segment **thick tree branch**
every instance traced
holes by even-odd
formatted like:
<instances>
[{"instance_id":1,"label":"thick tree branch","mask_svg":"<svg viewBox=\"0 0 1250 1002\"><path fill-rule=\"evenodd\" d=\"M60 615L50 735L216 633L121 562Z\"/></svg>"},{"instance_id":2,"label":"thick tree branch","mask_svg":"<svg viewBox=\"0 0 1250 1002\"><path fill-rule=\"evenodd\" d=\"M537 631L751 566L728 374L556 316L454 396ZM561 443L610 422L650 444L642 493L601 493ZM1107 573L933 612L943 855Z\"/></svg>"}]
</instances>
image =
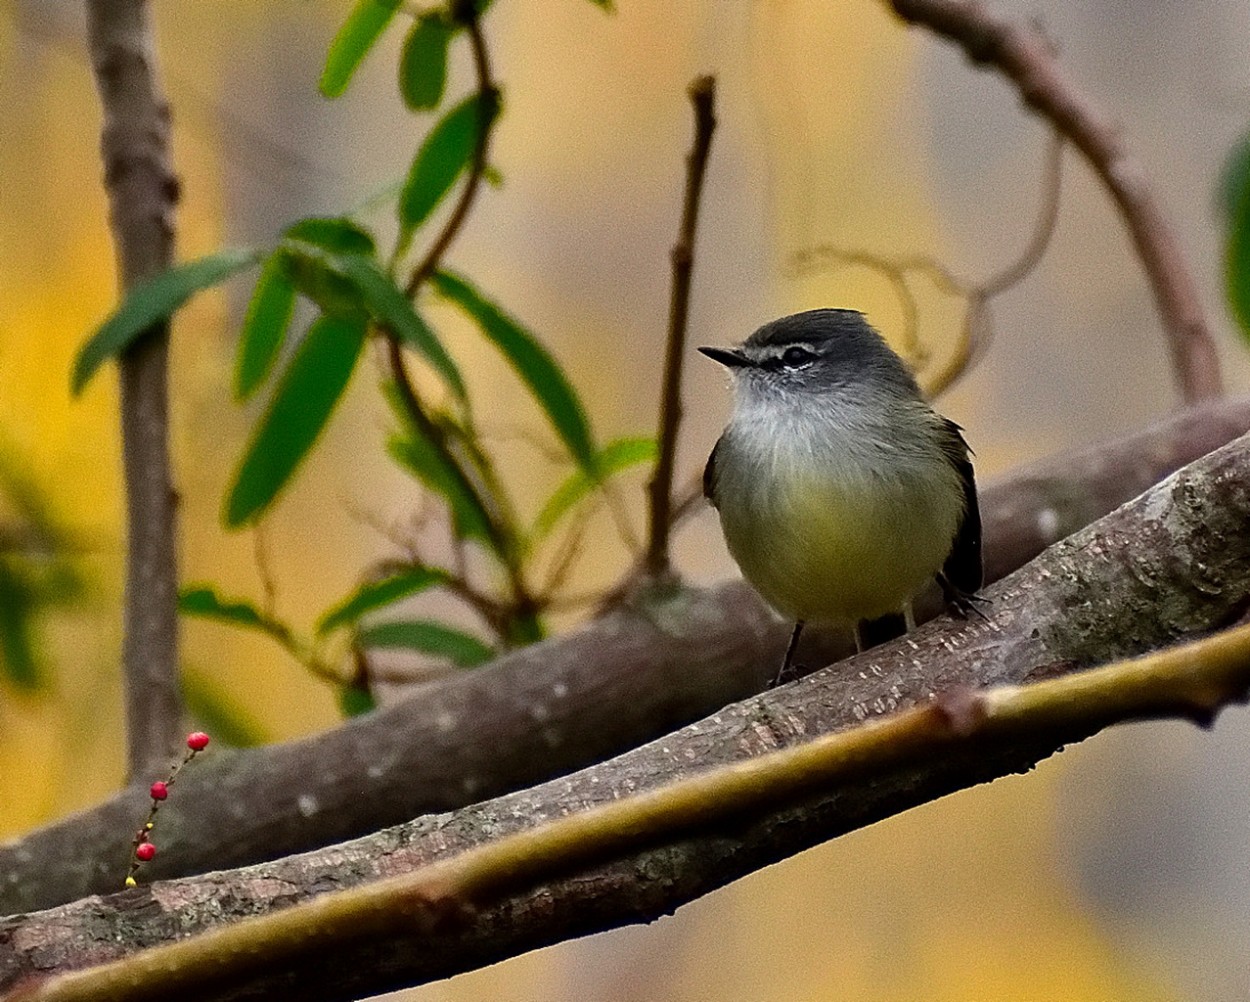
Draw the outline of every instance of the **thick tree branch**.
<instances>
[{"instance_id":1,"label":"thick tree branch","mask_svg":"<svg viewBox=\"0 0 1250 1002\"><path fill-rule=\"evenodd\" d=\"M130 776L137 779L160 771L182 732L182 706L177 663L177 617L176 512L168 451L167 322L151 330L120 359L121 411L127 506L127 572L125 590L123 661ZM87 0L91 60L103 110L102 151L122 288L127 289L168 268L172 258L174 237L173 208L179 194L169 155L169 109L158 83L148 6L145 0Z\"/></svg>"},{"instance_id":2,"label":"thick tree branch","mask_svg":"<svg viewBox=\"0 0 1250 1002\"><path fill-rule=\"evenodd\" d=\"M698 216L702 189L715 125L715 77L701 76L692 81L688 92L694 110L695 131L691 149L687 156L687 172L678 239L671 252L672 271L669 320L657 435L658 457L649 486L648 541L644 562L645 569L653 578L670 572L669 539L672 522L672 486L677 442L682 413L681 380L685 357L687 323Z\"/></svg>"},{"instance_id":3,"label":"thick tree branch","mask_svg":"<svg viewBox=\"0 0 1250 1002\"><path fill-rule=\"evenodd\" d=\"M314 738L237 753L213 752L180 780L179 794L163 808L160 854L147 870L154 879L238 866L313 848L527 786L610 757L762 689L785 640L785 629L744 585L732 584L707 592L686 591L662 606L622 608L566 636L510 654L493 665L424 687L413 697ZM1036 464L985 488L984 503L987 575L996 580L1053 543L1139 493L1162 476L1250 428L1250 400L1210 403L1127 438ZM132 830L148 806L146 785L124 791L105 803L0 847L0 915L43 908L119 887ZM823 657L847 654L848 639L824 637ZM817 653L803 651L805 663L816 663Z\"/></svg>"},{"instance_id":4,"label":"thick tree branch","mask_svg":"<svg viewBox=\"0 0 1250 1002\"><path fill-rule=\"evenodd\" d=\"M1151 285L1169 345L1173 374L1183 400L1190 402L1219 396L1223 389L1217 352L1188 262L1140 163L1132 157L1119 129L1062 73L1049 40L1037 29L998 16L977 0L886 0L896 14L909 23L922 25L961 46L974 65L995 67L1015 84L1024 102L1048 120L1080 150L1109 191L1124 220Z\"/></svg>"},{"instance_id":5,"label":"thick tree branch","mask_svg":"<svg viewBox=\"0 0 1250 1002\"><path fill-rule=\"evenodd\" d=\"M1031 684L942 694L934 701L793 747L687 777L658 788L540 824L406 873L317 898L40 984L27 997L40 1002L140 1002L177 996L187 1002L235 997L288 971L305 969L323 952L367 941L469 931L480 912L537 886L688 838L730 838L762 816L803 809L811 800L921 764L931 758L976 752L992 755L1033 743L1056 748L1079 741L1108 726L1125 721L1176 716L1209 726L1220 709L1232 702L1245 702L1250 685L1250 625L1129 661Z\"/></svg>"},{"instance_id":6,"label":"thick tree branch","mask_svg":"<svg viewBox=\"0 0 1250 1002\"><path fill-rule=\"evenodd\" d=\"M158 943L288 905L325 891L417 869L519 832L696 774L859 726L866 720L938 701L954 732L978 733L986 704L956 694L971 686L1020 685L1191 640L1243 617L1250 599L1250 441L1249 435L1194 463L1129 504L1055 546L990 591L989 621L933 622L901 640L825 669L793 685L745 700L649 745L581 773L445 815L427 817L333 849L241 871L165 883L12 920L0 928L0 984L11 984L41 966L58 969L106 961ZM279 989L311 999L338 999L440 977L564 938L654 916L808 846L952 791L1032 764L1078 733L1088 733L1122 714L1177 712L1205 720L1233 692L1223 669L1245 672L1245 659L1225 646L1246 639L1238 632L1207 647L1189 682L1174 690L1146 681L1138 702L1091 708L1082 721L1082 700L1055 699L1050 705L1075 731L1032 730L1016 721L988 744L951 739L943 753L894 758L879 749L860 762L877 764L798 806L764 812L726 830L694 834L528 891L511 887L505 900L486 903L465 923L454 906L414 942L410 927L320 949L310 963L211 994L214 999L260 998ZM1140 682L1161 660L1127 669ZM1070 683L1089 694L1101 684L1087 677ZM1225 681L1207 687L1201 672Z\"/></svg>"}]
</instances>

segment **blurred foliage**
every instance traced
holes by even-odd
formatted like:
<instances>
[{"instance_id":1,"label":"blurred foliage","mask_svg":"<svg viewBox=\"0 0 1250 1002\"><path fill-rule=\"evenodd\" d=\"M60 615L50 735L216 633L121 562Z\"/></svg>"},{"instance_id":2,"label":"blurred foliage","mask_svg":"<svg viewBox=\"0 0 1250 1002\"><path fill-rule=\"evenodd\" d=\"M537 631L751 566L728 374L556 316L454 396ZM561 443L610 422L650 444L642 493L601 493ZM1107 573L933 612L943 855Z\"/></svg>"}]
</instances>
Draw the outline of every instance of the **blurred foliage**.
<instances>
[{"instance_id":1,"label":"blurred foliage","mask_svg":"<svg viewBox=\"0 0 1250 1002\"><path fill-rule=\"evenodd\" d=\"M1246 134L1229 152L1217 190L1217 206L1223 217L1225 228L1225 288L1231 311L1245 337L1250 338L1250 134Z\"/></svg>"},{"instance_id":2,"label":"blurred foliage","mask_svg":"<svg viewBox=\"0 0 1250 1002\"><path fill-rule=\"evenodd\" d=\"M0 678L18 691L37 694L48 686L52 673L40 631L40 618L53 608L69 606L83 597L85 586L74 561L76 546L54 520L42 492L18 471L23 467L5 450L0 450Z\"/></svg>"},{"instance_id":3,"label":"blurred foliage","mask_svg":"<svg viewBox=\"0 0 1250 1002\"><path fill-rule=\"evenodd\" d=\"M397 15L411 20L396 76L405 107L433 118L396 198L397 239L385 254L372 234L348 217L309 217L292 223L272 247L224 250L174 267L134 290L83 346L74 369L72 387L78 393L99 367L195 295L252 266L261 266L238 341L232 392L241 403L271 384L269 402L254 428L222 507L222 523L228 530L257 525L293 480L331 418L369 339L389 341L393 372L382 388L399 424L386 440L386 454L442 506L456 565L447 568L415 559L365 572L357 589L329 605L307 638L247 599L223 599L210 584L182 589L181 613L263 633L340 691L340 708L350 716L373 707L367 656L371 649L405 649L461 668L482 664L499 650L541 639L561 573L538 590L531 580L538 548L568 525L566 515L602 496L610 478L655 456L652 439L626 438L599 449L581 399L564 370L535 334L465 275L439 269L442 254L462 226L477 182L499 177L485 161L489 135L502 110L498 88L488 75L486 44L479 21L491 4L461 0L415 14L394 0L359 0L330 44L318 88L329 99L345 93L357 69ZM466 316L506 359L552 427L574 471L540 507L535 519L524 519L476 425L469 391L459 366L423 312L425 284ZM489 638L434 619L374 620L392 604L435 589L453 595L475 613ZM447 100L447 65L451 45L470 44L479 80L474 92ZM438 404L422 399L406 370L405 348L446 391ZM292 350L287 351L296 304L302 297L316 313ZM225 719L226 711L211 699L211 686L193 689L200 715ZM436 233L426 233L459 184L461 201ZM558 543L575 555L581 529L574 525ZM469 546L486 558L486 571L470 572ZM424 257L414 261L409 254L418 239L429 242Z\"/></svg>"}]
</instances>

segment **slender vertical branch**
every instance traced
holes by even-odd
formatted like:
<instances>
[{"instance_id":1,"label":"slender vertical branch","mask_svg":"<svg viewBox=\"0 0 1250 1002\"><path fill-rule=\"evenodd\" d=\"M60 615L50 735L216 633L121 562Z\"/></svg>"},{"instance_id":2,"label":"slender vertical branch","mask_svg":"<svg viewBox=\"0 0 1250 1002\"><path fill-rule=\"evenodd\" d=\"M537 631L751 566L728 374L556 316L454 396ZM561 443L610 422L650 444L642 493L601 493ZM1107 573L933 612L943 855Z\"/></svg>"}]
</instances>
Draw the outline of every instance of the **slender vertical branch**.
<instances>
[{"instance_id":1,"label":"slender vertical branch","mask_svg":"<svg viewBox=\"0 0 1250 1002\"><path fill-rule=\"evenodd\" d=\"M175 541L176 505L168 452L167 323L160 323L120 359L121 413L127 505L127 572L125 590L123 657L128 737L128 764L132 777L161 769L180 739L182 707L177 671L176 550ZM87 0L88 30L92 65L103 111L101 149L122 289L127 289L165 269L172 259L174 238L173 209L179 193L169 154L169 110L157 79L147 0Z\"/></svg>"},{"instance_id":2,"label":"slender vertical branch","mask_svg":"<svg viewBox=\"0 0 1250 1002\"><path fill-rule=\"evenodd\" d=\"M714 112L715 77L701 75L688 87L695 118L695 136L687 160L686 185L678 239L671 252L672 276L669 323L658 431L658 456L654 473L649 485L649 532L644 566L650 575L662 575L670 568L669 547L675 450L681 417L681 382L696 231L700 199L711 142L716 123Z\"/></svg>"},{"instance_id":3,"label":"slender vertical branch","mask_svg":"<svg viewBox=\"0 0 1250 1002\"><path fill-rule=\"evenodd\" d=\"M1150 283L1168 341L1174 378L1184 401L1190 403L1222 394L1222 382L1218 357L1192 271L1139 162L1132 157L1119 130L1063 74L1048 40L1040 31L998 16L977 0L885 0L902 20L924 26L960 45L975 65L995 67L1015 84L1024 102L1052 123L1086 158L1110 193L1128 229Z\"/></svg>"}]
</instances>

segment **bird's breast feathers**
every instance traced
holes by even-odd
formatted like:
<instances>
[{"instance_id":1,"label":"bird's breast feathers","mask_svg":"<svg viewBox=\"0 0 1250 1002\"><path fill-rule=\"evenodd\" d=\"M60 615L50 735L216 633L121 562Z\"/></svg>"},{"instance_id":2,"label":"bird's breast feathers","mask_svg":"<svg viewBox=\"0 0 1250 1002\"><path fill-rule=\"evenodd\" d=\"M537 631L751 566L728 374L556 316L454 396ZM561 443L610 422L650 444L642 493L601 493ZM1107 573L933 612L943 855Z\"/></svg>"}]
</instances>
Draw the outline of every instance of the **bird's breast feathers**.
<instances>
[{"instance_id":1,"label":"bird's breast feathers","mask_svg":"<svg viewBox=\"0 0 1250 1002\"><path fill-rule=\"evenodd\" d=\"M778 611L798 619L819 622L852 622L899 610L941 567L950 551L965 505L958 473L928 434L927 425L915 423L903 441L824 422L800 422L798 427L768 429L737 420L717 450L716 500L729 549L750 582Z\"/></svg>"}]
</instances>

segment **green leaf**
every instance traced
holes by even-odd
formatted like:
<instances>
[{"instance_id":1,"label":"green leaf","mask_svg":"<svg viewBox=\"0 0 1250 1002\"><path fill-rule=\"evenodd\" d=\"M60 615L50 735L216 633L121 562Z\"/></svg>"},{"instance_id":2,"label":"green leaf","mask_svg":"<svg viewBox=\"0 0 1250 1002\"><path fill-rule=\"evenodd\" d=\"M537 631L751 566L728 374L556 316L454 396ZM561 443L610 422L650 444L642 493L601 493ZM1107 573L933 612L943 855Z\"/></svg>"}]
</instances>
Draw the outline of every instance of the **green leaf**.
<instances>
[{"instance_id":1,"label":"green leaf","mask_svg":"<svg viewBox=\"0 0 1250 1002\"><path fill-rule=\"evenodd\" d=\"M1222 206L1226 212L1225 269L1226 293L1232 313L1241 328L1243 336L1250 339L1250 136L1230 154L1221 182Z\"/></svg>"},{"instance_id":2,"label":"green leaf","mask_svg":"<svg viewBox=\"0 0 1250 1002\"><path fill-rule=\"evenodd\" d=\"M405 342L421 353L442 377L450 389L463 401L466 397L466 389L458 367L430 328L414 309L409 299L373 259L357 256L336 258L339 269L356 287L364 304L375 319L390 328Z\"/></svg>"},{"instance_id":3,"label":"green leaf","mask_svg":"<svg viewBox=\"0 0 1250 1002\"><path fill-rule=\"evenodd\" d=\"M443 657L461 667L473 667L489 661L494 655L493 649L481 640L465 632L434 621L417 620L381 623L360 630L357 637L359 645L365 649L386 648L402 648Z\"/></svg>"},{"instance_id":4,"label":"green leaf","mask_svg":"<svg viewBox=\"0 0 1250 1002\"><path fill-rule=\"evenodd\" d=\"M399 86L406 106L412 110L427 110L437 107L445 90L448 46L455 30L439 12L433 12L422 16L415 21L405 40L399 68Z\"/></svg>"},{"instance_id":5,"label":"green leaf","mask_svg":"<svg viewBox=\"0 0 1250 1002\"><path fill-rule=\"evenodd\" d=\"M490 543L489 518L476 497L466 486L436 447L414 433L392 436L387 445L388 454L402 467L411 473L429 489L445 499L451 512L454 531L459 538Z\"/></svg>"},{"instance_id":6,"label":"green leaf","mask_svg":"<svg viewBox=\"0 0 1250 1002\"><path fill-rule=\"evenodd\" d=\"M34 617L38 603L37 596L28 579L10 559L0 558L0 670L19 689L29 692L36 691L45 685L46 680L33 633Z\"/></svg>"},{"instance_id":7,"label":"green leaf","mask_svg":"<svg viewBox=\"0 0 1250 1002\"><path fill-rule=\"evenodd\" d=\"M448 574L440 569L421 566L416 566L401 570L378 580L367 582L358 587L355 591L322 615L316 626L317 635L322 636L339 627L355 623L364 614L448 581Z\"/></svg>"},{"instance_id":8,"label":"green leaf","mask_svg":"<svg viewBox=\"0 0 1250 1002\"><path fill-rule=\"evenodd\" d=\"M364 315L347 316L323 316L314 321L283 376L268 409L252 438L226 501L223 518L226 527L236 528L259 517L289 480L327 422L352 373L364 343L367 325Z\"/></svg>"},{"instance_id":9,"label":"green leaf","mask_svg":"<svg viewBox=\"0 0 1250 1002\"><path fill-rule=\"evenodd\" d=\"M351 717L358 716L371 711L376 708L376 701L368 689L355 685L347 685L339 691L339 708L344 717Z\"/></svg>"},{"instance_id":10,"label":"green leaf","mask_svg":"<svg viewBox=\"0 0 1250 1002\"><path fill-rule=\"evenodd\" d=\"M336 98L343 93L357 68L395 14L398 6L397 0L359 0L354 10L339 30L331 43L319 83L319 89L326 98Z\"/></svg>"},{"instance_id":11,"label":"green leaf","mask_svg":"<svg viewBox=\"0 0 1250 1002\"><path fill-rule=\"evenodd\" d=\"M590 0L591 3L608 13L615 13L615 4L614 0Z\"/></svg>"},{"instance_id":12,"label":"green leaf","mask_svg":"<svg viewBox=\"0 0 1250 1002\"><path fill-rule=\"evenodd\" d=\"M1239 199L1250 183L1250 133L1246 133L1230 150L1225 158L1216 187L1216 208L1225 223L1231 223L1237 210Z\"/></svg>"},{"instance_id":13,"label":"green leaf","mask_svg":"<svg viewBox=\"0 0 1250 1002\"><path fill-rule=\"evenodd\" d=\"M280 353L294 311L295 291L279 254L273 254L266 260L251 298L240 336L235 370L234 391L237 400L246 400L263 383Z\"/></svg>"},{"instance_id":14,"label":"green leaf","mask_svg":"<svg viewBox=\"0 0 1250 1002\"><path fill-rule=\"evenodd\" d=\"M371 257L376 253L376 242L370 232L346 217L307 217L291 225L284 233L284 239L310 244L335 254L353 254Z\"/></svg>"},{"instance_id":15,"label":"green leaf","mask_svg":"<svg viewBox=\"0 0 1250 1002\"><path fill-rule=\"evenodd\" d=\"M531 542L536 542L548 536L560 521L581 502L604 480L634 466L655 461L658 449L653 437L630 437L616 440L606 445L599 453L596 459L597 479L580 470L571 474L550 496L537 517L531 530Z\"/></svg>"},{"instance_id":16,"label":"green leaf","mask_svg":"<svg viewBox=\"0 0 1250 1002\"><path fill-rule=\"evenodd\" d=\"M118 310L103 323L81 349L74 364L71 384L72 392L77 395L103 363L121 353L156 324L168 318L196 292L220 283L237 272L255 263L262 253L254 249L230 249L173 267L130 290Z\"/></svg>"},{"instance_id":17,"label":"green leaf","mask_svg":"<svg viewBox=\"0 0 1250 1002\"><path fill-rule=\"evenodd\" d=\"M434 127L424 141L414 160L399 200L400 247L406 247L413 233L425 222L459 177L471 164L480 128L486 127L497 112L497 100L490 100L487 114L483 117L479 95L473 94L450 110Z\"/></svg>"},{"instance_id":18,"label":"green leaf","mask_svg":"<svg viewBox=\"0 0 1250 1002\"><path fill-rule=\"evenodd\" d=\"M502 352L537 400L578 465L589 475L596 476L596 456L586 415L579 398L563 371L534 335L488 300L463 277L441 270L432 278L437 290L467 313L485 334Z\"/></svg>"},{"instance_id":19,"label":"green leaf","mask_svg":"<svg viewBox=\"0 0 1250 1002\"><path fill-rule=\"evenodd\" d=\"M194 585L185 587L181 590L178 599L178 610L183 614L254 629L271 634L275 632L276 625L266 617L248 600L222 598L211 585Z\"/></svg>"},{"instance_id":20,"label":"green leaf","mask_svg":"<svg viewBox=\"0 0 1250 1002\"><path fill-rule=\"evenodd\" d=\"M182 687L188 713L201 729L211 734L214 743L237 748L252 747L266 744L267 736L262 726L243 706L229 698L224 688L207 673L197 669L184 669Z\"/></svg>"}]
</instances>

